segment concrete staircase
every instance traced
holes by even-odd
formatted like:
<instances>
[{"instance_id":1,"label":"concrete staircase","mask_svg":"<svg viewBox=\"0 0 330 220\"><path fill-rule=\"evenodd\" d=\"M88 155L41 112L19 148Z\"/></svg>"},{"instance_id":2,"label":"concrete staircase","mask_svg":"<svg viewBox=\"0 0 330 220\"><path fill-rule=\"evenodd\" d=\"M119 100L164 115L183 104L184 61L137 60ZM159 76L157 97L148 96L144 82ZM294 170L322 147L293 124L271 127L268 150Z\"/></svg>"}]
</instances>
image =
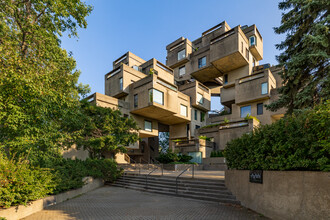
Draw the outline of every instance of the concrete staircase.
<instances>
[{"instance_id":1,"label":"concrete staircase","mask_svg":"<svg viewBox=\"0 0 330 220\"><path fill-rule=\"evenodd\" d=\"M176 177L154 176L148 176L147 180L145 175L137 175L127 174L119 178L115 183L109 184L109 185L137 190L145 191L154 193L158 193L168 195L184 197L189 198L203 200L225 203L240 204L232 194L225 186L224 180L199 179L185 178L178 178L178 187L176 191Z\"/></svg>"}]
</instances>

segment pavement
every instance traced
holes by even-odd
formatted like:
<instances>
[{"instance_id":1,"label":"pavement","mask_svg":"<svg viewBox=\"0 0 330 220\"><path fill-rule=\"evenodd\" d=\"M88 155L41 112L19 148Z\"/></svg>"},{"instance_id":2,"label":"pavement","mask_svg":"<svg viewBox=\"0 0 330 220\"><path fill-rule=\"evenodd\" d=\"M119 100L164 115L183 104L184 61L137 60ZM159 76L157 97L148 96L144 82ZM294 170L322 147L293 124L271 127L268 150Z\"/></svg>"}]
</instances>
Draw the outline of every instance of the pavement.
<instances>
[{"instance_id":1,"label":"pavement","mask_svg":"<svg viewBox=\"0 0 330 220\"><path fill-rule=\"evenodd\" d=\"M36 213L25 218L25 220L62 220L85 219L138 220L148 219L153 220L159 219L176 220L184 219L188 220L219 219L266 219L258 214L241 206L235 205L220 204L215 202L202 201L172 196L163 195L133 190L111 186L104 186L88 193L53 206L48 207L42 211Z\"/></svg>"}]
</instances>

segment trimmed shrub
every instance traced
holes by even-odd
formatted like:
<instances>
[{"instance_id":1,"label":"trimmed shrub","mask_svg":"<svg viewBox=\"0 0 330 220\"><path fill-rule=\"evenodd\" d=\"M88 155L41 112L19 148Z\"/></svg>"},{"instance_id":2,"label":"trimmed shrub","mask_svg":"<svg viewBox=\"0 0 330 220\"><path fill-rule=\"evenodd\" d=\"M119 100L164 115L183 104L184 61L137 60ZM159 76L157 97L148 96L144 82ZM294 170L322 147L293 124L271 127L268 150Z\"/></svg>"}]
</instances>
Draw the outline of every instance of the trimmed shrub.
<instances>
[{"instance_id":1,"label":"trimmed shrub","mask_svg":"<svg viewBox=\"0 0 330 220\"><path fill-rule=\"evenodd\" d=\"M224 153L229 167L237 169L250 170L260 169L265 170L313 170L330 171L330 102L309 110L305 110L291 116L287 116L272 124L268 125L263 125L255 129L252 133L248 133L239 138L228 142Z\"/></svg>"}]
</instances>

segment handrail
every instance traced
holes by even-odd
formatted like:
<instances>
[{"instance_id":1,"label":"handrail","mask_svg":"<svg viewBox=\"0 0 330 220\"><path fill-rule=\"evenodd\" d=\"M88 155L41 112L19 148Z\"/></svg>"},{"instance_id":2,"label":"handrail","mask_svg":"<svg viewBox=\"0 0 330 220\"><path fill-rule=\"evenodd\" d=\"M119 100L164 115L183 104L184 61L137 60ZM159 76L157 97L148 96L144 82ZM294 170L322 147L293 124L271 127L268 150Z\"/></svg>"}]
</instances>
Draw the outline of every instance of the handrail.
<instances>
[{"instance_id":1,"label":"handrail","mask_svg":"<svg viewBox=\"0 0 330 220\"><path fill-rule=\"evenodd\" d=\"M134 163L134 167L136 171L137 162L133 159L127 154L128 158L129 156L130 161L133 161ZM141 167L139 165L139 176L141 172ZM130 163L131 165L131 162Z\"/></svg>"},{"instance_id":2,"label":"handrail","mask_svg":"<svg viewBox=\"0 0 330 220\"><path fill-rule=\"evenodd\" d=\"M178 178L190 168L192 167L192 178L194 178L194 164L191 164L193 165L186 168L186 169L179 174L176 178L176 194L178 194Z\"/></svg>"},{"instance_id":3,"label":"handrail","mask_svg":"<svg viewBox=\"0 0 330 220\"><path fill-rule=\"evenodd\" d=\"M151 172L146 175L146 189L148 189L148 176L152 174L151 173L155 172L154 171L158 169L158 167L156 168L154 168Z\"/></svg>"}]
</instances>

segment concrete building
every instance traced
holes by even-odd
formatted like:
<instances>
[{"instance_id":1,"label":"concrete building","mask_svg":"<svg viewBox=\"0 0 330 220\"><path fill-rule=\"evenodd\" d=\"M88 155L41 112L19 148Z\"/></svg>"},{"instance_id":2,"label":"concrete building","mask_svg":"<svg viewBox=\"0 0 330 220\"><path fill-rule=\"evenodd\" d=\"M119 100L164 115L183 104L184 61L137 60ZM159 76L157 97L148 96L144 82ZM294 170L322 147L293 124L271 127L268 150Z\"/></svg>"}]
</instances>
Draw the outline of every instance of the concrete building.
<instances>
[{"instance_id":1,"label":"concrete building","mask_svg":"<svg viewBox=\"0 0 330 220\"><path fill-rule=\"evenodd\" d=\"M259 124L269 124L283 116L284 110L273 112L266 110L265 105L278 98L276 88L281 87L281 79L277 73L281 70L267 64L259 65L259 61L263 59L263 39L256 26L238 26L231 28L225 21L202 33L201 37L193 41L181 37L165 47L167 52L166 65L155 59L146 61L130 52L128 52L113 62L113 70L105 75L105 95L96 93L87 98L101 107L119 108L125 116L134 118L140 128L139 132L140 142L128 147L128 156L121 155L119 161L128 163L130 158L139 162L154 162L158 154L158 138L159 132L169 132L170 146L179 152L193 156L195 162L201 163L203 158L209 157L212 151L224 149L228 141L250 131ZM215 113L210 112L211 96L220 96L223 110ZM246 118L248 114L256 117L259 120ZM200 139L199 136L207 136L206 140Z\"/></svg>"}]
</instances>

